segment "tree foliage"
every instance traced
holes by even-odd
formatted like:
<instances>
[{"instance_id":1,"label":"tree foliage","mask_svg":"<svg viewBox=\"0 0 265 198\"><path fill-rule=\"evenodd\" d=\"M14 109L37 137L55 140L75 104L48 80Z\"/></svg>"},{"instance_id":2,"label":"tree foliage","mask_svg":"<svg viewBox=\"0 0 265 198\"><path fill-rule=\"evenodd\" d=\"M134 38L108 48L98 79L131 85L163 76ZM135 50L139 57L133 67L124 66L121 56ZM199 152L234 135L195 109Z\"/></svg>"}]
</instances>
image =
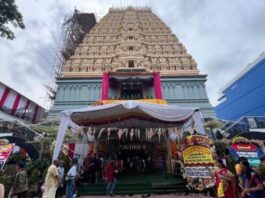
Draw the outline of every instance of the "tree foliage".
<instances>
[{"instance_id":1,"label":"tree foliage","mask_svg":"<svg viewBox=\"0 0 265 198\"><path fill-rule=\"evenodd\" d=\"M220 121L216 120L211 120L207 122L204 124L205 129L206 128L208 128L212 130L215 129L219 128L223 125L222 124Z\"/></svg>"},{"instance_id":2,"label":"tree foliage","mask_svg":"<svg viewBox=\"0 0 265 198\"><path fill-rule=\"evenodd\" d=\"M11 39L11 40L15 38L15 36L14 34L8 26L11 24L15 27L18 27L24 29L25 27L23 20L22 14L18 11L17 5L15 4L15 0L0 0L0 34L2 37L6 37L7 39Z\"/></svg>"},{"instance_id":3,"label":"tree foliage","mask_svg":"<svg viewBox=\"0 0 265 198\"><path fill-rule=\"evenodd\" d=\"M204 126L206 129L210 129L212 138L215 139L214 133L213 130L216 129L220 128L222 125L222 123L220 121L216 120L209 120L211 121L207 121L204 125Z\"/></svg>"}]
</instances>

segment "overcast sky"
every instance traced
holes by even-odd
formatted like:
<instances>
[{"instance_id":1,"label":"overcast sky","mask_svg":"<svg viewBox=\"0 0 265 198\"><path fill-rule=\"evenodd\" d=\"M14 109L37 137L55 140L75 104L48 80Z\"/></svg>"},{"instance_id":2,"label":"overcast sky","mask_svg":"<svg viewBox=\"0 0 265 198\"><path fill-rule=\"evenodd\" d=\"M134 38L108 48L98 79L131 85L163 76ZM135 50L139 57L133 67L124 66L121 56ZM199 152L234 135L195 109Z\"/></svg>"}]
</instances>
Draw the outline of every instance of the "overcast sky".
<instances>
[{"instance_id":1,"label":"overcast sky","mask_svg":"<svg viewBox=\"0 0 265 198\"><path fill-rule=\"evenodd\" d=\"M211 102L214 106L217 104L218 94L219 90L249 63L253 61L260 54L264 51L265 43L265 0L254 0L250 1L240 0L144 0L118 0L114 1L106 0L16 0L20 11L24 18L24 22L26 26L26 30L14 29L16 40L7 40L4 38L0 38L0 80L23 94L43 106L48 106L45 102L46 90L43 85L51 83L53 70L57 55L59 50L61 37L61 25L65 15L71 14L75 7L81 11L96 12L98 19L105 15L110 7L115 6L144 6L148 5L171 29L176 35L196 61L201 74L208 74L208 80L206 84L208 95Z\"/></svg>"}]
</instances>

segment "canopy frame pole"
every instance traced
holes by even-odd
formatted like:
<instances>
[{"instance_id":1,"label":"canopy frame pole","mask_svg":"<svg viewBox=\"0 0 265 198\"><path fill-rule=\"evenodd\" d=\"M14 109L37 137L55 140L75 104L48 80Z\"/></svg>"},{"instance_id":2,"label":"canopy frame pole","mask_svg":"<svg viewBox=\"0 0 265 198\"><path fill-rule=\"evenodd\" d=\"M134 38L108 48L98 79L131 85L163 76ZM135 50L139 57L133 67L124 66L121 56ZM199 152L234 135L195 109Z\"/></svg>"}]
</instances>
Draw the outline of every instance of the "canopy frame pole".
<instances>
[{"instance_id":1,"label":"canopy frame pole","mask_svg":"<svg viewBox=\"0 0 265 198\"><path fill-rule=\"evenodd\" d=\"M83 133L82 145L81 154L79 165L81 165L79 166L83 165L83 161L85 157L83 155L84 147L85 143L84 145L85 139L85 134Z\"/></svg>"},{"instance_id":2,"label":"canopy frame pole","mask_svg":"<svg viewBox=\"0 0 265 198\"><path fill-rule=\"evenodd\" d=\"M167 149L167 172L168 174L171 169L172 171L172 165L171 160L172 156L171 153L171 149L170 145L169 138L168 130L166 130L165 138Z\"/></svg>"}]
</instances>

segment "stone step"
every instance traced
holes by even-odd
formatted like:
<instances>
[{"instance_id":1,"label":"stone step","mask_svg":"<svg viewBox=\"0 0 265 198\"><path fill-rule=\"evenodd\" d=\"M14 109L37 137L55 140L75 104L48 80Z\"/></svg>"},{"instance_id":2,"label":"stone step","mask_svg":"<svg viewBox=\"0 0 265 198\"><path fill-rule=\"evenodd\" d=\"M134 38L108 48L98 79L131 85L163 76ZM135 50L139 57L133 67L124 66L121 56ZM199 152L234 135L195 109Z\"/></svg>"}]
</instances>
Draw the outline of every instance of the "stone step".
<instances>
[{"instance_id":1,"label":"stone step","mask_svg":"<svg viewBox=\"0 0 265 198\"><path fill-rule=\"evenodd\" d=\"M115 194L120 195L128 195L143 194L152 193L157 194L178 193L182 193L187 192L187 190L185 186L185 184L163 184L159 185L157 184L153 186L150 184L138 185L140 184L120 184L122 185L117 185L115 189ZM106 190L106 184L102 184L93 186L86 185L88 186L82 186L78 188L78 195L104 195Z\"/></svg>"}]
</instances>

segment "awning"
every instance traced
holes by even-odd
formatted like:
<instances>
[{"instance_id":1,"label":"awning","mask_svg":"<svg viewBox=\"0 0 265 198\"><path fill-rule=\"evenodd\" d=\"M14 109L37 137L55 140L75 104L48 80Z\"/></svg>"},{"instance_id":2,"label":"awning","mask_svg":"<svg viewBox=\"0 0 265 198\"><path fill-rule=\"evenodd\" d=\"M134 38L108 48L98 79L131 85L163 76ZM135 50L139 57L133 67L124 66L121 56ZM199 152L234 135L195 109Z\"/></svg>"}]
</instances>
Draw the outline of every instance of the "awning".
<instances>
[{"instance_id":1,"label":"awning","mask_svg":"<svg viewBox=\"0 0 265 198\"><path fill-rule=\"evenodd\" d=\"M181 123L183 124L189 120L192 119L197 130L200 134L205 134L203 126L203 120L202 115L198 109L194 108L188 108L175 106L171 105L155 104L146 103L138 101L131 100L125 101L119 103L115 103L97 106L91 106L84 108L80 109L63 111L61 114L61 120L56 140L56 144L54 152L53 159L57 159L68 125L69 126L78 128L80 126L102 126L105 124L118 127L121 127L121 123L129 120L133 120L133 122L130 122L130 127L137 127L144 124L147 125L144 127L150 127L152 123L156 123L158 128L160 126L164 126L167 124L177 124Z\"/></svg>"}]
</instances>

